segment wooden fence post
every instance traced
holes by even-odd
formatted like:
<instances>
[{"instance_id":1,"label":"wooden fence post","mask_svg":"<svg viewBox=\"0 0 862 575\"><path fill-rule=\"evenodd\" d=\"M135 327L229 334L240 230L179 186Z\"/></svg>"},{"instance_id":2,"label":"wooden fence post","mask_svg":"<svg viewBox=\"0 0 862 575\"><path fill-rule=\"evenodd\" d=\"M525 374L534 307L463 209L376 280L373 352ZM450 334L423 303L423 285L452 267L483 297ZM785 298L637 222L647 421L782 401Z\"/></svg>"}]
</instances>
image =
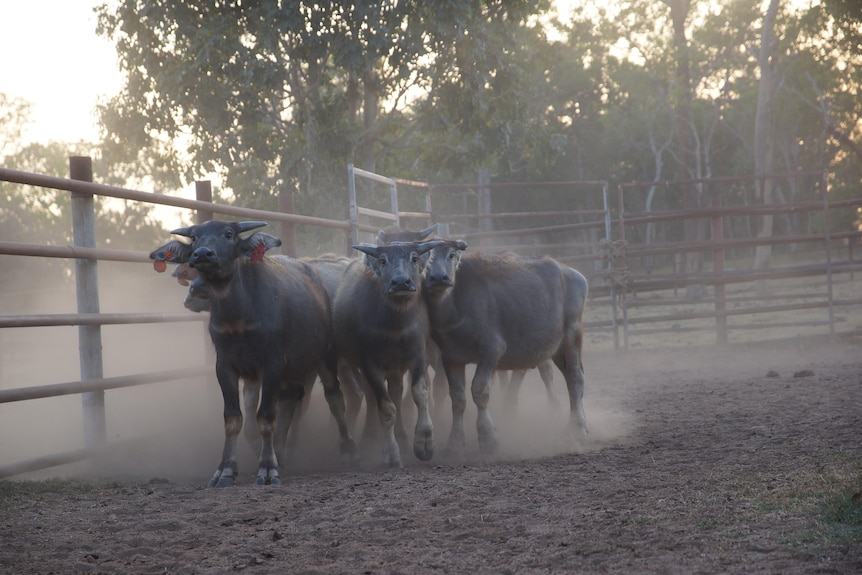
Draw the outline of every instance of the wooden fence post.
<instances>
[{"instance_id":1,"label":"wooden fence post","mask_svg":"<svg viewBox=\"0 0 862 575\"><path fill-rule=\"evenodd\" d=\"M297 258L296 229L296 225L291 222L282 221L280 227L280 233L282 241L282 253L292 258ZM284 213L295 214L295 205L293 193L285 192L281 192L278 197L278 211Z\"/></svg>"},{"instance_id":2,"label":"wooden fence post","mask_svg":"<svg viewBox=\"0 0 862 575\"><path fill-rule=\"evenodd\" d=\"M724 239L723 230L723 216L719 214L712 217L711 222L711 238L715 245L712 251L713 271L716 276L716 282L714 287L717 339L717 344L727 344L728 340L727 333L726 298L726 293L724 280L724 270L725 256L724 247L721 245ZM713 197L711 203L711 208L718 209L723 206L720 197Z\"/></svg>"},{"instance_id":3,"label":"wooden fence post","mask_svg":"<svg viewBox=\"0 0 862 575\"><path fill-rule=\"evenodd\" d=\"M211 181L207 180L200 181L196 181L195 184L196 200L212 203L212 192ZM200 224L213 218L213 212L198 209L196 213L196 224Z\"/></svg>"},{"instance_id":4,"label":"wooden fence post","mask_svg":"<svg viewBox=\"0 0 862 575\"><path fill-rule=\"evenodd\" d=\"M101 379L103 375L101 325L78 325L80 374L82 380ZM91 449L103 446L106 441L106 423L104 391L91 391L82 394L84 440L86 448ZM75 266L77 313L100 313L99 305L97 259L75 259ZM95 219L94 198L92 194L73 192L71 196L73 223L73 239L75 247L95 247ZM88 157L69 157L70 179L93 182L92 158Z\"/></svg>"},{"instance_id":5,"label":"wooden fence post","mask_svg":"<svg viewBox=\"0 0 862 575\"><path fill-rule=\"evenodd\" d=\"M195 181L195 186L196 200L211 203L213 199L211 181L207 180ZM210 343L211 341L209 332L208 323L203 324L204 357L207 364L215 364L216 357L214 348ZM206 210L198 209L196 212L196 224L201 224L209 220L213 219L214 213Z\"/></svg>"}]
</instances>

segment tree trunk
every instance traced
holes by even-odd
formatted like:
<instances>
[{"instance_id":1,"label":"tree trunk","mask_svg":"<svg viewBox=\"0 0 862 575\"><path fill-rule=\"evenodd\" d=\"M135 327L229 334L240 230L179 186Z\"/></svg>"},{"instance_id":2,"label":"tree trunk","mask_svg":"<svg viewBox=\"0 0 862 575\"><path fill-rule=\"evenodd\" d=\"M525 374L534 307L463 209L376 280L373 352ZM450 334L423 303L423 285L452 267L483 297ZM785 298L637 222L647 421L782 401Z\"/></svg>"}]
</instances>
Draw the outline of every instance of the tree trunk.
<instances>
[{"instance_id":1,"label":"tree trunk","mask_svg":"<svg viewBox=\"0 0 862 575\"><path fill-rule=\"evenodd\" d=\"M490 169L487 167L481 167L478 171L478 200L479 226L480 231L491 231L493 228L492 221L488 218L480 217L483 215L487 215L491 214L491 197L489 185L490 185Z\"/></svg>"},{"instance_id":2,"label":"tree trunk","mask_svg":"<svg viewBox=\"0 0 862 575\"><path fill-rule=\"evenodd\" d=\"M758 58L758 65L761 73L758 96L755 123L755 175L764 176L773 171L773 149L774 131L773 106L776 78L777 43L773 35L775 22L780 0L770 0L762 27L760 52ZM767 178L757 180L758 193L763 204L767 205L773 203L773 181ZM768 267L771 254L771 245L761 245L756 248L754 260L754 268L759 269ZM773 214L764 214L758 238L767 238L772 236L773 228ZM765 291L765 286L761 285L761 291Z\"/></svg>"},{"instance_id":3,"label":"tree trunk","mask_svg":"<svg viewBox=\"0 0 862 575\"><path fill-rule=\"evenodd\" d=\"M674 130L676 138L676 154L680 164L676 179L693 179L696 175L693 138L692 134L690 57L685 25L691 6L691 0L662 0L670 7L677 67L675 72L676 86L674 93ZM684 209L690 210L699 207L700 202L698 186L688 185L682 189ZM685 252L685 273L689 274L698 272L702 266L702 255L698 252ZM684 238L688 241L696 242L702 233L702 228L696 220L688 219L684 223ZM702 293L704 287L691 285L686 288L686 297L693 299Z\"/></svg>"}]
</instances>

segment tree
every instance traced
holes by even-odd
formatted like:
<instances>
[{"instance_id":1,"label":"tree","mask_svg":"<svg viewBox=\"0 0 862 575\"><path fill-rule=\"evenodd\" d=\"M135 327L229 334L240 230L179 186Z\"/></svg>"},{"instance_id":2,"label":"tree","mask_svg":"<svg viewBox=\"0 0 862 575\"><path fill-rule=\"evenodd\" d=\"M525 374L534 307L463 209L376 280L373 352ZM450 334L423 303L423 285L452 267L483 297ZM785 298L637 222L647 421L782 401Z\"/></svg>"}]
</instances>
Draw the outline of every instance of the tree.
<instances>
[{"instance_id":1,"label":"tree","mask_svg":"<svg viewBox=\"0 0 862 575\"><path fill-rule=\"evenodd\" d=\"M774 120L773 109L778 80L776 76L777 42L773 37L776 17L779 8L780 0L770 0L762 26L760 49L758 57L758 67L760 71L760 79L755 120L755 140L754 144L755 174L763 179L758 180L759 195L765 205L772 203L773 191L773 179L763 177L773 172L774 136L773 126ZM754 268L768 267L771 250L771 244L758 245L755 252ZM757 237L772 237L773 214L763 215L761 230Z\"/></svg>"},{"instance_id":2,"label":"tree","mask_svg":"<svg viewBox=\"0 0 862 575\"><path fill-rule=\"evenodd\" d=\"M0 240L49 245L69 245L73 244L70 194L66 191L4 182L0 182ZM0 164L13 169L56 177L68 177L70 156L96 156L94 145L84 142L69 143L57 142L22 144L21 134L30 120L30 105L26 101L10 98L0 92ZM142 246L154 245L163 233L162 226L152 219L150 206L130 202L108 201L104 198L96 198L96 235L101 245L122 249L143 250ZM45 285L62 283L70 279L72 274L70 260L50 258L29 258L18 256L0 256L5 260L3 268L16 272L0 274L0 292L25 291L37 283ZM100 173L102 164L97 160L95 172Z\"/></svg>"},{"instance_id":3,"label":"tree","mask_svg":"<svg viewBox=\"0 0 862 575\"><path fill-rule=\"evenodd\" d=\"M332 206L345 207L344 181L346 164L352 161L365 168L407 175L418 164L429 174L440 167L418 158L424 150L446 144L428 126L452 120L445 137L475 142L471 149L489 145L487 140L476 136L477 123L467 114L445 119L432 117L440 108L430 103L457 101L471 111L496 110L501 114L525 101L504 99L519 86L517 58L519 43L500 44L520 30L528 17L549 5L521 0L472 0L468 2L314 2L265 0L254 4L126 0L99 8L99 31L114 40L127 81L121 93L101 109L109 155L173 185L178 174L188 181L210 172L219 172L238 204L272 207L277 193L297 193L297 205L303 212L342 217L343 210L333 214ZM514 122L499 122L492 141L499 142L505 129L518 133ZM482 153L470 152L471 162Z\"/></svg>"}]
</instances>

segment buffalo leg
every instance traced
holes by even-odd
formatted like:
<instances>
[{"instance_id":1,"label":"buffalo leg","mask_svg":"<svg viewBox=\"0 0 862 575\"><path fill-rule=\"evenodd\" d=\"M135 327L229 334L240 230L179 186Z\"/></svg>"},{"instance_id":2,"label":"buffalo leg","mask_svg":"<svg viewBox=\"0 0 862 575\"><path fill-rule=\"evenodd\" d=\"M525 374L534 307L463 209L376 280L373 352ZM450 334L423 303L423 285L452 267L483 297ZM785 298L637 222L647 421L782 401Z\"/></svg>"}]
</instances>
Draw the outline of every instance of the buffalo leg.
<instances>
[{"instance_id":1,"label":"buffalo leg","mask_svg":"<svg viewBox=\"0 0 862 575\"><path fill-rule=\"evenodd\" d=\"M216 373L222 393L224 402L224 425L225 439L221 459L217 469L208 483L208 487L227 487L233 484L237 476L237 440L242 427L243 418L239 398L238 380L237 376L224 367L217 360Z\"/></svg>"},{"instance_id":2,"label":"buffalo leg","mask_svg":"<svg viewBox=\"0 0 862 575\"><path fill-rule=\"evenodd\" d=\"M466 443L466 439L463 420L466 407L465 374L465 365L453 365L444 363L444 368L448 382L449 392L452 405L452 420L451 429L446 448L447 453L457 454L462 452Z\"/></svg>"},{"instance_id":3,"label":"buffalo leg","mask_svg":"<svg viewBox=\"0 0 862 575\"><path fill-rule=\"evenodd\" d=\"M389 396L395 405L396 412L395 425L395 436L399 444L406 444L407 440L407 434L405 430L403 396L403 375L394 376L390 374L386 379Z\"/></svg>"},{"instance_id":4,"label":"buffalo leg","mask_svg":"<svg viewBox=\"0 0 862 575\"><path fill-rule=\"evenodd\" d=\"M383 462L385 466L397 468L404 468L395 434L396 407L390 396L382 374L372 363L364 362L363 369L368 383L375 396L380 425L382 429L382 446Z\"/></svg>"},{"instance_id":5,"label":"buffalo leg","mask_svg":"<svg viewBox=\"0 0 862 575\"><path fill-rule=\"evenodd\" d=\"M511 415L516 412L520 387L526 374L526 370L512 370L508 383L504 383L502 390L504 395L504 402L507 413ZM498 371L494 373L499 377L502 372ZM500 379L505 379L501 377Z\"/></svg>"},{"instance_id":6,"label":"buffalo leg","mask_svg":"<svg viewBox=\"0 0 862 575\"><path fill-rule=\"evenodd\" d=\"M339 448L342 459L351 466L358 462L358 455L357 448L349 430L346 414L345 399L341 390L340 381L326 365L320 367L319 373L324 389L324 394L331 413L335 419L338 429L340 440Z\"/></svg>"},{"instance_id":7,"label":"buffalo leg","mask_svg":"<svg viewBox=\"0 0 862 575\"><path fill-rule=\"evenodd\" d=\"M380 440L380 420L378 412L378 405L377 396L366 379L360 378L365 399L366 411L365 422L360 440L361 446L377 445Z\"/></svg>"},{"instance_id":8,"label":"buffalo leg","mask_svg":"<svg viewBox=\"0 0 862 575\"><path fill-rule=\"evenodd\" d=\"M255 452L259 452L260 448L260 439L254 417L250 414L256 414L259 405L260 395L260 382L243 378L243 402L245 418L243 429L243 434L248 444Z\"/></svg>"},{"instance_id":9,"label":"buffalo leg","mask_svg":"<svg viewBox=\"0 0 862 575\"><path fill-rule=\"evenodd\" d=\"M338 377L340 384L340 388L344 397L345 409L345 415L348 426L354 430L362 404L363 396L362 388L358 376L351 366L345 362L339 362L338 367Z\"/></svg>"},{"instance_id":10,"label":"buffalo leg","mask_svg":"<svg viewBox=\"0 0 862 575\"><path fill-rule=\"evenodd\" d=\"M291 455L298 441L297 422L301 418L303 401L306 401L314 382L314 375L306 376L306 380L300 383L285 383L279 390L277 396L277 410L276 425L274 433L274 447L279 465L284 469L291 460Z\"/></svg>"},{"instance_id":11,"label":"buffalo leg","mask_svg":"<svg viewBox=\"0 0 862 575\"><path fill-rule=\"evenodd\" d=\"M494 454L498 447L497 433L488 408L490 393L490 381L493 374L493 365L478 364L472 381L471 390L473 400L477 408L477 429L480 449L483 454Z\"/></svg>"},{"instance_id":12,"label":"buffalo leg","mask_svg":"<svg viewBox=\"0 0 862 575\"><path fill-rule=\"evenodd\" d=\"M411 393L417 409L417 420L414 432L414 439L413 448L415 456L420 460L425 461L429 460L433 457L434 451L433 427L429 410L429 395L427 373L427 366L423 357L421 362L415 365L411 371Z\"/></svg>"},{"instance_id":13,"label":"buffalo leg","mask_svg":"<svg viewBox=\"0 0 862 575\"><path fill-rule=\"evenodd\" d=\"M564 375L566 381L570 403L570 416L569 427L573 432L577 432L581 435L587 435L588 431L582 401L584 390L585 380L581 356L582 336L582 331L579 326L575 330L574 337L564 340L561 350L553 357L557 366Z\"/></svg>"},{"instance_id":14,"label":"buffalo leg","mask_svg":"<svg viewBox=\"0 0 862 575\"><path fill-rule=\"evenodd\" d=\"M545 387L548 402L549 406L556 408L561 404L553 388L553 362L546 360L538 364L537 367Z\"/></svg>"},{"instance_id":15,"label":"buffalo leg","mask_svg":"<svg viewBox=\"0 0 862 575\"><path fill-rule=\"evenodd\" d=\"M448 395L448 382L446 378L439 349L433 341L429 340L427 347L428 365L434 370L434 376L431 382L431 388L432 406L435 416L441 415Z\"/></svg>"},{"instance_id":16,"label":"buffalo leg","mask_svg":"<svg viewBox=\"0 0 862 575\"><path fill-rule=\"evenodd\" d=\"M280 389L281 382L271 376L262 378L262 385L260 405L257 412L257 426L262 440L256 483L260 485L281 484L278 472L278 464L274 446L276 415L277 395Z\"/></svg>"}]
</instances>

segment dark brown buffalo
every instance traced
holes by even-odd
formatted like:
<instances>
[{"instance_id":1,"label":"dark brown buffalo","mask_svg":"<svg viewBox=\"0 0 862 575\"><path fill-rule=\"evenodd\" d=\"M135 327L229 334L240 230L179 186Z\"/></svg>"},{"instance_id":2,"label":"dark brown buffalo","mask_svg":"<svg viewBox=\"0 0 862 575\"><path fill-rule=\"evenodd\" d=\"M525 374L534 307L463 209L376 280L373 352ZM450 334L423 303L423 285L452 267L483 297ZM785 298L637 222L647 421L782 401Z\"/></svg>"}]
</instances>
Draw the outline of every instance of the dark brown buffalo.
<instances>
[{"instance_id":1,"label":"dark brown buffalo","mask_svg":"<svg viewBox=\"0 0 862 575\"><path fill-rule=\"evenodd\" d=\"M177 278L178 284L190 287L183 304L190 311L198 312L209 311L210 306L208 290L199 277L197 271L185 263L177 266L171 276ZM343 275L351 259L330 254L312 258L301 258L301 261L310 265L319 273L331 302ZM346 419L350 428L354 427L362 404L363 392L355 373L339 364L338 376L345 399L346 411ZM244 413L248 414L257 412L260 399L260 382L243 379L243 397ZM289 453L297 444L297 427L294 415L279 421L293 421L291 426L292 430L286 439L281 450L277 447L277 454L282 467L289 459ZM257 431L256 422L247 416L244 421L244 436L253 449L259 449L261 439ZM308 405L313 384L306 389L300 411L304 412Z\"/></svg>"},{"instance_id":2,"label":"dark brown buffalo","mask_svg":"<svg viewBox=\"0 0 862 575\"><path fill-rule=\"evenodd\" d=\"M230 486L237 477L237 440L243 421L238 388L239 379L260 383L260 398L256 420L261 442L257 479L258 484L280 484L275 444L284 440L289 429L292 416L304 393L318 374L323 382L326 399L339 427L341 454L353 460L356 456L356 449L345 420L344 400L336 374L337 359L332 329L330 299L320 274L309 264L284 256L266 256L266 249L280 245L278 238L258 232L244 238L240 234L267 225L263 222L225 222L213 220L171 232L190 238L192 242L171 241L151 253L151 259L189 264L198 274L210 302L209 330L216 352L216 373L224 400L225 443L221 459L209 486Z\"/></svg>"},{"instance_id":3,"label":"dark brown buffalo","mask_svg":"<svg viewBox=\"0 0 862 575\"><path fill-rule=\"evenodd\" d=\"M478 409L477 426L480 448L485 454L494 452L498 445L496 431L488 409L490 379L495 369L520 370L534 367L551 358L565 377L570 400L570 428L585 434L587 429L582 404L584 381L581 353L583 334L582 316L587 295L587 282L582 274L549 258L527 258L509 254L461 254L467 248L466 242L449 240L433 250L426 268L424 297L428 308L432 337L441 350L443 364L449 383L453 414L452 429L447 447L454 451L462 450L465 442L463 415L466 406L465 383L465 364L477 364L470 392Z\"/></svg>"},{"instance_id":4,"label":"dark brown buffalo","mask_svg":"<svg viewBox=\"0 0 862 575\"><path fill-rule=\"evenodd\" d=\"M434 376L430 385L434 405L442 406L448 393L448 386L443 369L439 351L433 340L429 340L428 353L429 366L433 368ZM418 232L414 232L394 225L379 230L377 238L377 245L388 245L395 242L420 242L426 240L437 231L438 223ZM509 371L501 370L494 373L505 390L506 404L510 411L514 411L521 384L526 374L526 369ZM549 405L556 407L560 404L553 389L553 363L549 360L536 365L544 384ZM396 433L403 429L400 416L396 426ZM430 252L422 258L427 262Z\"/></svg>"},{"instance_id":5,"label":"dark brown buffalo","mask_svg":"<svg viewBox=\"0 0 862 575\"><path fill-rule=\"evenodd\" d=\"M375 241L378 246L389 245L396 242L409 243L413 242L418 243L423 241L436 232L438 226L436 224L419 231L411 231L396 225L387 226L379 230ZM377 402L375 394L368 385L362 386L365 397L366 409L366 417L361 438L361 443L367 445L380 440L380 433L379 418L376 406ZM395 429L396 437L399 442L408 441L404 425L404 411L402 407L402 397L393 395L392 399L396 406L396 416ZM429 385L433 391L446 388L444 375L441 367L439 371L435 371L435 379ZM428 357L430 365L441 365L433 363L433 357L440 357L433 342L428 337ZM423 267L428 257L427 251L422 257ZM440 396L440 406L445 395ZM389 384L390 388L399 384ZM352 403L348 400L348 410ZM442 381L442 385L438 383L438 378Z\"/></svg>"},{"instance_id":6,"label":"dark brown buffalo","mask_svg":"<svg viewBox=\"0 0 862 575\"><path fill-rule=\"evenodd\" d=\"M428 395L426 375L426 348L428 336L427 316L421 297L422 255L443 241L437 240L423 243L397 243L386 246L358 245L352 246L366 255L364 259L354 261L347 270L336 295L333 311L333 319L339 353L361 376L373 392L383 434L383 463L393 467L403 467L395 430L397 407L392 397L400 398L403 392L402 378L405 372L410 372L412 394L418 413L413 445L414 453L419 460L429 460L434 453L433 428L428 409Z\"/></svg>"}]
</instances>

